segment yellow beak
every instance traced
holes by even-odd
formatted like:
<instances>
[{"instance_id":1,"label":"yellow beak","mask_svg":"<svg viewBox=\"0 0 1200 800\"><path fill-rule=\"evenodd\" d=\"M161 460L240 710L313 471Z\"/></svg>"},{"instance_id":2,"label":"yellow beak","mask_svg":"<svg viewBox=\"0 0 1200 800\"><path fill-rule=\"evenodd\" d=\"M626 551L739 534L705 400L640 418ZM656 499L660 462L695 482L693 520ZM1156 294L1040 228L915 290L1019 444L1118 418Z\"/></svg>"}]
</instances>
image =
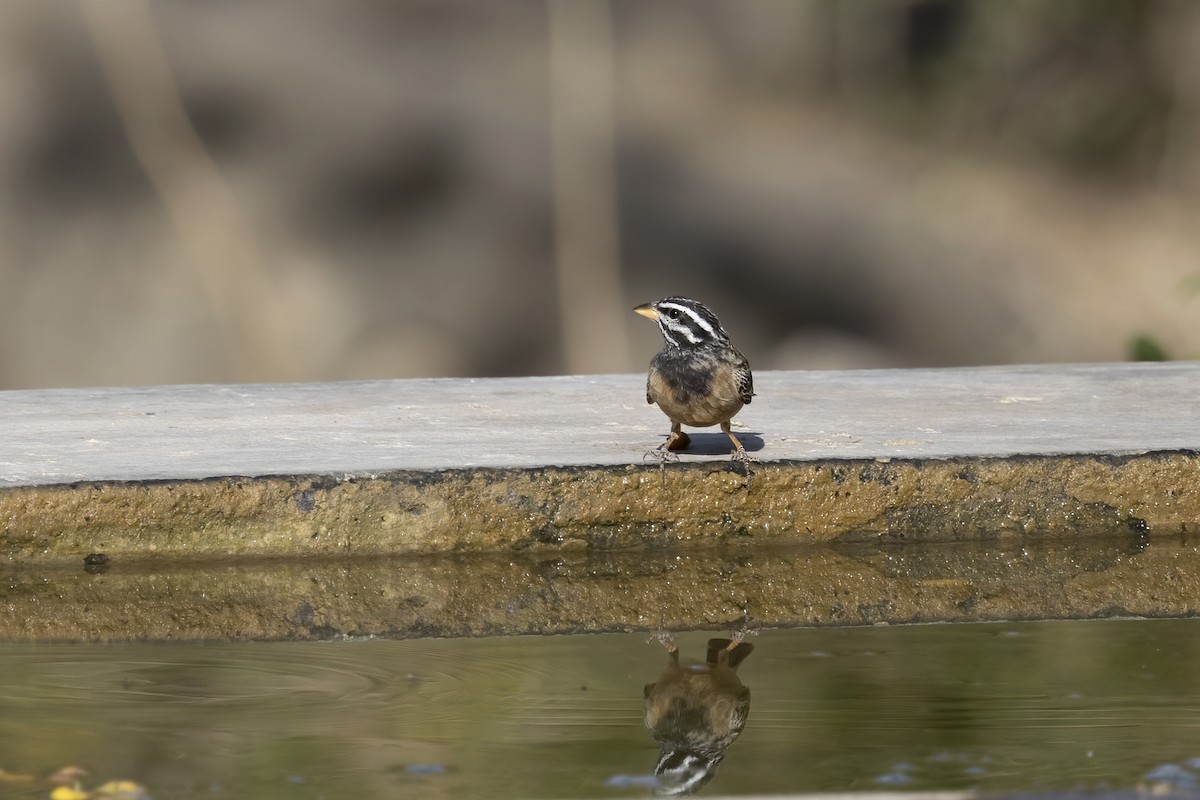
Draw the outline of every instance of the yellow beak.
<instances>
[{"instance_id":1,"label":"yellow beak","mask_svg":"<svg viewBox=\"0 0 1200 800\"><path fill-rule=\"evenodd\" d=\"M657 320L659 316L658 312L649 302L638 306L633 309L634 312L650 319Z\"/></svg>"}]
</instances>

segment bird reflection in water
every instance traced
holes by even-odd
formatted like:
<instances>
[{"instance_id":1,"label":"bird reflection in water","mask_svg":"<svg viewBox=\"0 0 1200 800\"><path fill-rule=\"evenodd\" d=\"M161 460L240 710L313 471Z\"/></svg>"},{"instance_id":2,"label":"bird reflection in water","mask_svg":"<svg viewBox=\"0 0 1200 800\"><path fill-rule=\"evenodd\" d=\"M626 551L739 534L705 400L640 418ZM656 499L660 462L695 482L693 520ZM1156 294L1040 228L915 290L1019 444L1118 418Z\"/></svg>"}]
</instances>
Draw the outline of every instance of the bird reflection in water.
<instances>
[{"instance_id":1,"label":"bird reflection in water","mask_svg":"<svg viewBox=\"0 0 1200 800\"><path fill-rule=\"evenodd\" d=\"M753 645L743 641L744 631L731 638L716 638L708 640L706 661L680 661L679 649L670 634L663 632L657 636L668 652L669 663L657 682L645 686L644 693L645 725L662 750L654 772L659 781L658 795L677 796L693 794L710 781L724 758L727 749L741 733L749 713L750 693L737 676L736 669L753 650Z\"/></svg>"}]
</instances>

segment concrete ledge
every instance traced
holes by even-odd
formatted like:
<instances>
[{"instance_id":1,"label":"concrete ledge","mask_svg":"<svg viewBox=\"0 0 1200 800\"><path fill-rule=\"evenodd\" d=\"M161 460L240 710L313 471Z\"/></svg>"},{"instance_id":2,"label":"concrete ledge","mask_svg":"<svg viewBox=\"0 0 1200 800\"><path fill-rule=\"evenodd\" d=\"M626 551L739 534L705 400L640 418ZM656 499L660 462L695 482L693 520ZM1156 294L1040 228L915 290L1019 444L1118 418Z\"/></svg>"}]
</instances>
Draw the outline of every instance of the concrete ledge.
<instances>
[{"instance_id":1,"label":"concrete ledge","mask_svg":"<svg viewBox=\"0 0 1200 800\"><path fill-rule=\"evenodd\" d=\"M407 381L289 386L203 387L0 393L0 550L4 555L0 640L265 639L352 636L446 636L733 627L748 612L756 625L840 625L1031 618L1196 615L1200 551L1186 536L1200 524L1200 422L1194 399L1200 367L1190 364L764 374L741 433L760 461L750 479L729 463L728 445L718 433L694 436L698 450L661 469L641 456L665 436L665 418L642 402L642 376L458 381Z\"/></svg>"},{"instance_id":2,"label":"concrete ledge","mask_svg":"<svg viewBox=\"0 0 1200 800\"><path fill-rule=\"evenodd\" d=\"M750 481L728 463L728 444L718 432L693 436L695 450L661 470L642 456L666 434L666 418L643 402L643 377L630 375L524 379L396 381L306 385L205 386L0 393L0 519L3 553L9 557L78 559L87 553L182 556L360 554L613 547L689 540L786 542L885 537L955 541L999 534L1184 533L1200 523L1200 414L1195 400L1200 364L1169 363L765 374L755 377L760 397L740 415L743 439L761 462Z\"/></svg>"},{"instance_id":3,"label":"concrete ledge","mask_svg":"<svg viewBox=\"0 0 1200 800\"><path fill-rule=\"evenodd\" d=\"M643 375L457 380L450 379L242 386L197 386L0 392L0 486L16 487L108 481L192 480L219 477L289 475L364 476L389 472L433 472L451 469L640 465L644 452L664 440L668 425L657 408L645 405ZM765 463L831 459L927 459L1007 457L1014 455L1111 455L1200 449L1199 362L1154 364L1051 365L927 370L883 370L759 373L756 377L757 398L734 420ZM685 454L685 461L727 460L728 442L715 429L694 439L700 454Z\"/></svg>"}]
</instances>

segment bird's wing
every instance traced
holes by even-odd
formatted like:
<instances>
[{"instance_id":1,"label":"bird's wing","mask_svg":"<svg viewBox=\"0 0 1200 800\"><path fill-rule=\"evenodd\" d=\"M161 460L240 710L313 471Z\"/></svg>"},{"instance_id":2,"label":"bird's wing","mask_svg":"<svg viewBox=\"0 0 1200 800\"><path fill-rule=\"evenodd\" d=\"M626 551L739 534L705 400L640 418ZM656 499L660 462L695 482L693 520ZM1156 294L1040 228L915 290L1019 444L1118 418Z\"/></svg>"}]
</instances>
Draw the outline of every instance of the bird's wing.
<instances>
[{"instance_id":1,"label":"bird's wing","mask_svg":"<svg viewBox=\"0 0 1200 800\"><path fill-rule=\"evenodd\" d=\"M754 395L752 373L747 359L739 353L740 358L738 363L735 368L735 378L740 399L745 404L750 404Z\"/></svg>"}]
</instances>

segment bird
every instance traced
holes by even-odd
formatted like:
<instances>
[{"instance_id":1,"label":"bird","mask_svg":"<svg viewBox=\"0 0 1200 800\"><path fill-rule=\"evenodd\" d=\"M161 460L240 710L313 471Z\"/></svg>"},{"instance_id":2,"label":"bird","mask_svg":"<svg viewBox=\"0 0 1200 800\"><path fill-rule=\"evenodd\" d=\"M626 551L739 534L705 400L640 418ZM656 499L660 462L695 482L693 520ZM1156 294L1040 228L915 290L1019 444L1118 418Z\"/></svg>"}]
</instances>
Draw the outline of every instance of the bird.
<instances>
[{"instance_id":1,"label":"bird","mask_svg":"<svg viewBox=\"0 0 1200 800\"><path fill-rule=\"evenodd\" d=\"M671 433L657 451L662 456L688 447L691 438L682 431L682 426L703 427L718 425L734 444L732 460L744 462L752 461L740 440L731 432L731 419L755 396L751 369L748 360L733 344L714 313L698 301L676 295L634 307L633 312L657 322L664 339L664 347L651 360L647 379L646 398L648 404L657 404L671 421Z\"/></svg>"},{"instance_id":2,"label":"bird","mask_svg":"<svg viewBox=\"0 0 1200 800\"><path fill-rule=\"evenodd\" d=\"M730 638L715 638L708 641L705 662L680 661L679 650L670 634L663 632L656 637L668 650L669 662L657 682L644 686L644 719L646 727L661 749L655 772L660 782L659 795L679 795L692 794L711 780L730 746L742 732L749 714L750 690L744 686L735 671L755 647L742 640L743 633Z\"/></svg>"}]
</instances>

